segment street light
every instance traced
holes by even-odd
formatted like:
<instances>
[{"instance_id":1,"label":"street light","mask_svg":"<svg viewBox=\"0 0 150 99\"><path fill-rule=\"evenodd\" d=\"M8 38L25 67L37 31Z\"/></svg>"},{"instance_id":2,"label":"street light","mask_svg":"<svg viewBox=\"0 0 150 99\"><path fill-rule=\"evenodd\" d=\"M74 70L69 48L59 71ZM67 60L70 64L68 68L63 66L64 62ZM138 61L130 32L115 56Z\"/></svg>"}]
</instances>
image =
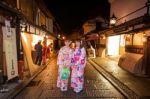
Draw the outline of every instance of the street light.
<instances>
[{"instance_id":1,"label":"street light","mask_svg":"<svg viewBox=\"0 0 150 99\"><path fill-rule=\"evenodd\" d=\"M65 40L65 37L63 35L62 39Z\"/></svg>"},{"instance_id":2,"label":"street light","mask_svg":"<svg viewBox=\"0 0 150 99\"><path fill-rule=\"evenodd\" d=\"M117 17L113 14L111 18L110 19L110 25L114 26L115 25L117 21Z\"/></svg>"},{"instance_id":3,"label":"street light","mask_svg":"<svg viewBox=\"0 0 150 99\"><path fill-rule=\"evenodd\" d=\"M60 38L60 34L59 33L58 38Z\"/></svg>"}]
</instances>

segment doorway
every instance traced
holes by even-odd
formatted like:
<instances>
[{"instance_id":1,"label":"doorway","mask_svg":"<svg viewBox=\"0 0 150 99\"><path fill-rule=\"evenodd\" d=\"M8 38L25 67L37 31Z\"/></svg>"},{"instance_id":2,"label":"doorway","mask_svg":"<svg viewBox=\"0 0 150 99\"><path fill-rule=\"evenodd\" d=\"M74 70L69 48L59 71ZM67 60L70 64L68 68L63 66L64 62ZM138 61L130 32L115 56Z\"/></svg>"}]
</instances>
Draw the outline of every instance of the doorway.
<instances>
[{"instance_id":1,"label":"doorway","mask_svg":"<svg viewBox=\"0 0 150 99\"><path fill-rule=\"evenodd\" d=\"M120 35L116 35L118 36L112 36L108 37L108 42L107 51L107 55L114 56L118 56L119 54L119 47L120 39Z\"/></svg>"}]
</instances>

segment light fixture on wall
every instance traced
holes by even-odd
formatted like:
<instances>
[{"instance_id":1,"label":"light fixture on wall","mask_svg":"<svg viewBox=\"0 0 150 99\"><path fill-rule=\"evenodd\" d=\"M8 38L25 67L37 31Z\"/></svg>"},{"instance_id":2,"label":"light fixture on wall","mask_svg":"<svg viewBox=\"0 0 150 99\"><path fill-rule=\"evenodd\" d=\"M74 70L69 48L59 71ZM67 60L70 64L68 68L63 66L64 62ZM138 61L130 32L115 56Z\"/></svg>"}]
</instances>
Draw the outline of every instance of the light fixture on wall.
<instances>
[{"instance_id":1,"label":"light fixture on wall","mask_svg":"<svg viewBox=\"0 0 150 99\"><path fill-rule=\"evenodd\" d=\"M63 35L62 39L65 40L65 37Z\"/></svg>"},{"instance_id":2,"label":"light fixture on wall","mask_svg":"<svg viewBox=\"0 0 150 99\"><path fill-rule=\"evenodd\" d=\"M117 21L117 17L113 14L111 18L110 19L110 25L114 26L115 25Z\"/></svg>"},{"instance_id":3,"label":"light fixture on wall","mask_svg":"<svg viewBox=\"0 0 150 99\"><path fill-rule=\"evenodd\" d=\"M20 26L22 32L27 31L27 27L26 23L21 23Z\"/></svg>"},{"instance_id":4,"label":"light fixture on wall","mask_svg":"<svg viewBox=\"0 0 150 99\"><path fill-rule=\"evenodd\" d=\"M59 33L58 37L59 39L61 35Z\"/></svg>"},{"instance_id":5,"label":"light fixture on wall","mask_svg":"<svg viewBox=\"0 0 150 99\"><path fill-rule=\"evenodd\" d=\"M145 42L147 42L147 37L145 36L142 37L142 40L143 44Z\"/></svg>"},{"instance_id":6,"label":"light fixture on wall","mask_svg":"<svg viewBox=\"0 0 150 99\"><path fill-rule=\"evenodd\" d=\"M143 44L145 42L147 42L147 37L145 31L144 30L142 40Z\"/></svg>"}]
</instances>

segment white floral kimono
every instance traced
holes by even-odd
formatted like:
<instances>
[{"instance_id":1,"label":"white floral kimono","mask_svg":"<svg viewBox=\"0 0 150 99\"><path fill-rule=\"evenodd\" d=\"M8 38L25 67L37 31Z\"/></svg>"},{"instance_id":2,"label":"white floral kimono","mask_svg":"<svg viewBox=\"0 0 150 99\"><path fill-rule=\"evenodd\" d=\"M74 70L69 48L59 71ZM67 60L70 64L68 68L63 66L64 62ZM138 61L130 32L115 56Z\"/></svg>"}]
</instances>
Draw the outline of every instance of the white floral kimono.
<instances>
[{"instance_id":1,"label":"white floral kimono","mask_svg":"<svg viewBox=\"0 0 150 99\"><path fill-rule=\"evenodd\" d=\"M65 46L61 48L59 52L57 61L57 65L59 65L58 73L57 86L59 89L60 87L62 91L66 91L68 86L68 79L64 80L62 80L60 76L61 76L61 74L63 66L65 66L69 68L70 69L71 62L72 52L71 48L70 48L66 46Z\"/></svg>"},{"instance_id":2,"label":"white floral kimono","mask_svg":"<svg viewBox=\"0 0 150 99\"><path fill-rule=\"evenodd\" d=\"M75 89L73 90L76 92L81 92L79 91L83 90L84 80L84 70L86 63L86 52L84 48L76 48L73 55L74 64L75 65L71 67L72 71L71 78L71 87Z\"/></svg>"}]
</instances>

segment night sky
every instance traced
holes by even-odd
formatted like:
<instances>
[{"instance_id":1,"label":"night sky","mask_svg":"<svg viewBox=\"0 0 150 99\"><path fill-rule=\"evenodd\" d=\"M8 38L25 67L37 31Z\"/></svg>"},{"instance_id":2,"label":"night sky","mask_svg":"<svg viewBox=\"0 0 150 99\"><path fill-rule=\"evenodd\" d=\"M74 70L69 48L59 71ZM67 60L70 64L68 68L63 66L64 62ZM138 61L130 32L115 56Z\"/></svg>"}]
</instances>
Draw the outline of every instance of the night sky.
<instances>
[{"instance_id":1,"label":"night sky","mask_svg":"<svg viewBox=\"0 0 150 99\"><path fill-rule=\"evenodd\" d=\"M47 6L47 7L51 12L55 18L61 29L65 34L69 34L73 31L77 29L81 28L82 24L87 20L93 18L97 16L101 16L107 19L109 18L109 4L107 0L44 0L44 1Z\"/></svg>"}]
</instances>

